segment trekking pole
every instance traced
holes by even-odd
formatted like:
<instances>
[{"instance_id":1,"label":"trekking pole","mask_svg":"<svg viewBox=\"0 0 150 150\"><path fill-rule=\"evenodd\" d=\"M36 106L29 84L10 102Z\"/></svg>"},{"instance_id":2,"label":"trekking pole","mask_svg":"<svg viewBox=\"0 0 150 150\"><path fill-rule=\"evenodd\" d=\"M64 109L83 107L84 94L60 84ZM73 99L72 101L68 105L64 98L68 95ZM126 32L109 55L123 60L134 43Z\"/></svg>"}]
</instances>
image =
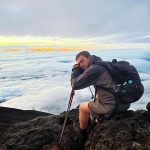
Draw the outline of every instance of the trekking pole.
<instances>
[{"instance_id":1,"label":"trekking pole","mask_svg":"<svg viewBox=\"0 0 150 150\"><path fill-rule=\"evenodd\" d=\"M71 106L74 94L74 89L72 89L69 100L67 111L66 111L64 123L62 129L60 137L58 144L61 144L62 139L64 131L66 124L68 116L68 112L70 111Z\"/></svg>"},{"instance_id":2,"label":"trekking pole","mask_svg":"<svg viewBox=\"0 0 150 150\"><path fill-rule=\"evenodd\" d=\"M92 95L91 99L95 98L94 97L93 93L90 87L89 85L89 88Z\"/></svg>"}]
</instances>

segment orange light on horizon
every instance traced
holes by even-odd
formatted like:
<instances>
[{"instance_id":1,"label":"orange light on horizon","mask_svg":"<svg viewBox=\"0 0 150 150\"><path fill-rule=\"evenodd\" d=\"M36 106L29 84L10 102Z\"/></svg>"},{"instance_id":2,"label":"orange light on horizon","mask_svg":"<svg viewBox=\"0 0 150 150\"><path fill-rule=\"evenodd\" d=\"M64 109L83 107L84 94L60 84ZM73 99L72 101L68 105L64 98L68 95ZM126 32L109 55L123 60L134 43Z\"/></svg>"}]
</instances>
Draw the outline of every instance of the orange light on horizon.
<instances>
[{"instance_id":1,"label":"orange light on horizon","mask_svg":"<svg viewBox=\"0 0 150 150\"><path fill-rule=\"evenodd\" d=\"M51 37L45 37L25 36L14 36L6 37L0 36L0 51L10 52L23 51L43 52L60 51L80 50L98 50L117 49L115 50L124 49L150 49L150 43L121 43L113 42L113 39L111 43L110 41L104 40L105 38L104 37L78 38L71 38Z\"/></svg>"}]
</instances>

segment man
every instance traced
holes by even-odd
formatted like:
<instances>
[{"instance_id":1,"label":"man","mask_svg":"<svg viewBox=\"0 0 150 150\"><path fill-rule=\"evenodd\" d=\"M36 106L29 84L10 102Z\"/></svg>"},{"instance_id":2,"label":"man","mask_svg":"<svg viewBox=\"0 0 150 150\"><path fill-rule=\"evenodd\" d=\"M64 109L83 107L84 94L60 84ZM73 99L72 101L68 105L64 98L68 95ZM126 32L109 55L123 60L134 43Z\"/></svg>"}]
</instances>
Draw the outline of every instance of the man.
<instances>
[{"instance_id":1,"label":"man","mask_svg":"<svg viewBox=\"0 0 150 150\"><path fill-rule=\"evenodd\" d=\"M73 65L73 67L71 77L71 84L73 89L75 90L79 90L93 85L96 90L95 96L96 94L95 100L88 101L86 102L82 102L79 107L79 115L80 129L80 133L86 141L87 135L87 127L90 116L91 115L101 115L99 114L107 115L111 115L114 111L116 107L116 100L112 92L110 92L105 89L109 88L112 89L115 83L110 75L104 66L101 66L97 64L98 61L102 61L102 59L101 58L94 55L92 55L87 51L80 51L76 56L76 60L77 64ZM123 111L127 110L130 106L130 104L126 104L122 105L120 103L120 106L117 111ZM100 86L104 88L96 88L96 86Z\"/></svg>"}]
</instances>

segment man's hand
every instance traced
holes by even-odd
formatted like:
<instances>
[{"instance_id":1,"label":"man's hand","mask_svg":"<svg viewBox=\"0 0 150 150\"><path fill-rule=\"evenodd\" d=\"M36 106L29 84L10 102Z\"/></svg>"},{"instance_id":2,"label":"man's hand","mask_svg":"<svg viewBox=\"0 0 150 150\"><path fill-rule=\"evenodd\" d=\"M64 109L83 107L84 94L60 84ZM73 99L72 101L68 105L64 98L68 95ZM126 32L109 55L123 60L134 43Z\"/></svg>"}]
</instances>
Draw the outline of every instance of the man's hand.
<instances>
[{"instance_id":1,"label":"man's hand","mask_svg":"<svg viewBox=\"0 0 150 150\"><path fill-rule=\"evenodd\" d=\"M72 71L76 70L80 70L81 72L85 72L84 71L80 66L79 64L74 64L72 68Z\"/></svg>"},{"instance_id":2,"label":"man's hand","mask_svg":"<svg viewBox=\"0 0 150 150\"><path fill-rule=\"evenodd\" d=\"M80 65L78 64L74 64L72 70L74 70L76 68L80 68Z\"/></svg>"}]
</instances>

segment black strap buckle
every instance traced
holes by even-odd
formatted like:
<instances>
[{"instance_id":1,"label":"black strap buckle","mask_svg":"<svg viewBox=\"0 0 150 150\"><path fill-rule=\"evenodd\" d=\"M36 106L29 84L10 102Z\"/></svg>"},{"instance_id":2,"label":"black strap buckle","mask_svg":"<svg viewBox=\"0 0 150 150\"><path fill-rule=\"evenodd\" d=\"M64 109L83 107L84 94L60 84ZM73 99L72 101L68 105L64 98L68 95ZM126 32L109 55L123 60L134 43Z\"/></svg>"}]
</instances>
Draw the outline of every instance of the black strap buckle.
<instances>
[{"instance_id":1,"label":"black strap buckle","mask_svg":"<svg viewBox=\"0 0 150 150\"><path fill-rule=\"evenodd\" d=\"M118 84L114 85L114 91L115 93L119 92L120 88L122 85L121 84Z\"/></svg>"}]
</instances>

